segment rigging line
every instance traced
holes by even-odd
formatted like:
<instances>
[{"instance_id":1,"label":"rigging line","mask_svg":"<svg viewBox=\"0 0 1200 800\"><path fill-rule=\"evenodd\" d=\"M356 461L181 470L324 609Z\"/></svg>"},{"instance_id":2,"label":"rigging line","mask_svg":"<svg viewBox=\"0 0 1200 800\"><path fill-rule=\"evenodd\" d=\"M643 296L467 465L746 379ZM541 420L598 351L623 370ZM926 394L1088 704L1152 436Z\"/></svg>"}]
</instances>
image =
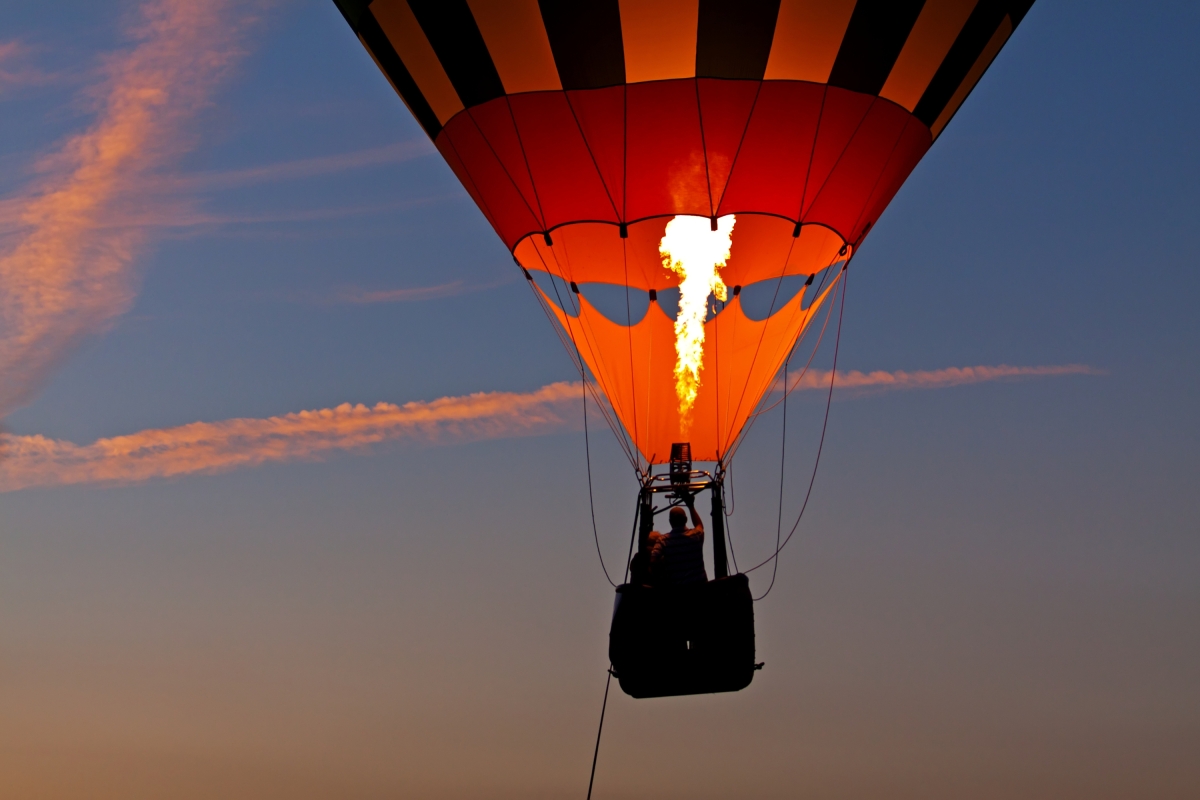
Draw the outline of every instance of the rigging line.
<instances>
[{"instance_id":1,"label":"rigging line","mask_svg":"<svg viewBox=\"0 0 1200 800\"><path fill-rule=\"evenodd\" d=\"M606 399L602 389L596 381L588 381L588 389L606 422L613 431L619 446L636 471L638 465L635 459L634 453L626 439L622 428L617 427L617 423L610 414L614 412L605 402Z\"/></svg>"},{"instance_id":2,"label":"rigging line","mask_svg":"<svg viewBox=\"0 0 1200 800\"><path fill-rule=\"evenodd\" d=\"M766 333L771 323L771 318L775 312L775 308L783 278L786 276L787 268L794 250L797 240L794 236L785 255L777 281L771 304L761 332L758 339L749 369L751 373L756 362ZM748 383L743 388L733 414L735 418L739 412L749 385Z\"/></svg>"},{"instance_id":3,"label":"rigging line","mask_svg":"<svg viewBox=\"0 0 1200 800\"><path fill-rule=\"evenodd\" d=\"M719 333L721 325L717 323L717 314L713 315L713 344L714 378L717 388L714 392L715 418L715 439L717 447L717 453L721 454L721 435L722 431L720 395L720 346ZM706 297L706 317L709 309L708 301ZM710 294L713 298L715 306L716 297ZM718 461L722 460L718 454ZM722 312L725 304L722 304Z\"/></svg>"},{"instance_id":4,"label":"rigging line","mask_svg":"<svg viewBox=\"0 0 1200 800\"><path fill-rule=\"evenodd\" d=\"M898 148L898 146L909 126L909 121L906 120L904 125L898 134L887 159L881 168L880 172L872 186L868 199L868 205L863 207L851 230L857 229L859 224L862 223L864 216L868 216L867 213L868 208L872 208L870 201L875 195L879 185L885 175L886 175ZM855 246L859 245L866 234L866 230L860 233Z\"/></svg>"},{"instance_id":5,"label":"rigging line","mask_svg":"<svg viewBox=\"0 0 1200 800\"><path fill-rule=\"evenodd\" d=\"M786 458L787 414L787 394L786 390L790 358L789 354L789 359L784 362L784 383L785 391L783 401L780 470L780 483L777 516L777 530L775 552L777 556L780 546L782 519L782 510L784 495ZM779 560L776 556L773 560L773 569L770 583L766 590L755 600L760 600L766 597L773 587L776 580Z\"/></svg>"},{"instance_id":6,"label":"rigging line","mask_svg":"<svg viewBox=\"0 0 1200 800\"><path fill-rule=\"evenodd\" d=\"M638 409L636 383L636 373L633 350L632 333L633 328L630 301L630 291L628 273L628 239L622 239L624 282L627 318L626 328L630 362L630 391L633 414L633 434L635 449L639 440L638 419ZM638 450L638 460L635 468L640 470L640 450Z\"/></svg>"},{"instance_id":7,"label":"rigging line","mask_svg":"<svg viewBox=\"0 0 1200 800\"><path fill-rule=\"evenodd\" d=\"M830 180L837 169L849 148L857 136L863 123L870 114L879 98L874 96L863 115L858 122L854 131L846 142L830 170L825 176L813 197L812 202L808 205L808 210L812 210L829 184ZM802 217L807 215L802 207L801 211Z\"/></svg>"},{"instance_id":8,"label":"rigging line","mask_svg":"<svg viewBox=\"0 0 1200 800\"><path fill-rule=\"evenodd\" d=\"M635 446L628 441L627 433L622 425L618 423L620 412L610 393L610 388L602 382L602 374L593 371L594 386L591 390L598 407L618 440L623 451L633 467L637 470L639 463L635 455ZM603 363L592 347L581 320L580 325L580 333L597 362ZM579 346L573 335L571 340L578 352ZM612 414L618 414L617 419L613 418ZM608 400L607 406L602 397Z\"/></svg>"},{"instance_id":9,"label":"rigging line","mask_svg":"<svg viewBox=\"0 0 1200 800\"><path fill-rule=\"evenodd\" d=\"M784 385L783 390L785 396L795 390L808 371L823 341L832 312L834 303L830 301L825 308L825 316L820 332L804 367L798 375L791 387ZM748 419L733 449L734 453L740 446L759 417L779 406L783 398L769 405L759 409L748 415ZM816 286L815 295L819 298L829 276L832 263L823 269L821 283ZM806 323L804 328L787 357L787 363L793 357L795 349L807 334L810 326Z\"/></svg>"},{"instance_id":10,"label":"rigging line","mask_svg":"<svg viewBox=\"0 0 1200 800\"><path fill-rule=\"evenodd\" d=\"M717 214L723 202L724 196L732 179L749 127L753 119L763 82L759 81L755 90L755 95L740 138L728 171L720 196L717 200L713 213Z\"/></svg>"},{"instance_id":11,"label":"rigging line","mask_svg":"<svg viewBox=\"0 0 1200 800\"><path fill-rule=\"evenodd\" d=\"M522 156L538 208L538 214L544 230L548 229L548 225L544 210L541 203L535 180L532 174L532 170L517 121L511 103L511 97L505 94L505 101Z\"/></svg>"},{"instance_id":12,"label":"rigging line","mask_svg":"<svg viewBox=\"0 0 1200 800\"><path fill-rule=\"evenodd\" d=\"M473 114L472 109L467 109L467 117L472 123L476 130L484 141L496 162L499 165L515 191L521 199L526 208L535 219L540 222L544 230L546 226L545 216L541 211L541 203L537 198L536 185L533 186L535 197L538 203L539 215L534 215L533 209L529 204L523 192L492 144L490 140L479 125ZM530 173L531 186L533 184L532 173ZM520 141L520 134L517 130L518 143ZM516 129L515 117L513 119L514 129ZM511 107L509 107L510 119L512 116ZM522 157L525 157L524 150L522 145ZM525 159L528 172L529 168L527 159Z\"/></svg>"},{"instance_id":13,"label":"rigging line","mask_svg":"<svg viewBox=\"0 0 1200 800\"><path fill-rule=\"evenodd\" d=\"M637 503L636 502L635 509L633 527L631 533L630 543L626 561L623 583L628 583L630 572L634 546L637 537L641 506L641 496L639 492Z\"/></svg>"},{"instance_id":14,"label":"rigging line","mask_svg":"<svg viewBox=\"0 0 1200 800\"><path fill-rule=\"evenodd\" d=\"M725 518L725 526L726 540L728 544L730 555L734 568L734 574L740 574L737 566L737 562L733 544L731 527L729 521L731 515L725 512L723 507L722 512ZM723 482L721 486L722 502L724 508L725 487Z\"/></svg>"},{"instance_id":15,"label":"rigging line","mask_svg":"<svg viewBox=\"0 0 1200 800\"><path fill-rule=\"evenodd\" d=\"M597 405L609 426L614 432L623 451L628 459L636 468L637 464L631 448L625 440L623 432L609 415L603 403L593 390L593 396L597 401ZM570 347L563 341L564 346L567 350L570 358L572 347L574 348L574 362L586 387L588 383L586 376L585 365L574 335L569 326L569 322L561 325L567 328L567 334L571 342ZM550 277L552 287L558 300L558 307L563 310L564 317L569 320L570 316L566 310L567 306L563 303L558 284L554 279L557 275L549 271L549 267L535 240L534 249ZM571 308L580 309L573 299ZM565 280L561 276L557 276L561 280ZM581 310L576 310L577 316ZM547 307L546 312L550 314Z\"/></svg>"},{"instance_id":16,"label":"rigging line","mask_svg":"<svg viewBox=\"0 0 1200 800\"><path fill-rule=\"evenodd\" d=\"M628 224L627 213L628 160L628 84L623 84L622 89L622 132L623 136L622 143L622 203L620 217L622 221Z\"/></svg>"},{"instance_id":17,"label":"rigging line","mask_svg":"<svg viewBox=\"0 0 1200 800\"><path fill-rule=\"evenodd\" d=\"M590 157L597 175L616 216L619 222L623 220L623 216L619 213L603 174L600 169L598 162L587 138L582 129L582 127L570 97L569 93L565 92L563 94L582 141Z\"/></svg>"},{"instance_id":18,"label":"rigging line","mask_svg":"<svg viewBox=\"0 0 1200 800\"><path fill-rule=\"evenodd\" d=\"M809 369L822 342L830 319L834 304L830 302L826 308L826 313L820 333L804 367L795 380L794 385L790 387L785 384L783 388L785 395L789 394L797 388ZM779 406L782 401L782 398L769 405L750 414L748 425L752 425L757 418ZM807 325L801 335L793 345L792 349L787 358L787 362L794 356L794 352L808 330ZM828 274L822 276L822 281L817 287L815 294L819 295L828 276ZM823 271L828 273L828 267Z\"/></svg>"},{"instance_id":19,"label":"rigging line","mask_svg":"<svg viewBox=\"0 0 1200 800\"><path fill-rule=\"evenodd\" d=\"M585 366L580 352L567 323L557 321L549 308L550 301L548 296L530 279L531 288L549 322L556 333L580 375L586 391L592 391L602 415L616 436L619 445L630 462L637 468L638 464L629 445L625 440L623 434L609 414L607 409L587 380ZM545 259L534 241L534 250L542 264L558 300L558 307L563 310L564 317L569 320L570 316L566 311L555 278L561 277L550 271Z\"/></svg>"},{"instance_id":20,"label":"rigging line","mask_svg":"<svg viewBox=\"0 0 1200 800\"><path fill-rule=\"evenodd\" d=\"M587 380L583 364L577 349L573 350L573 341L569 342L567 336L549 308L549 300L543 294L540 288L528 281L541 309L546 316L552 328L558 336L573 365L580 373L581 381L587 391L592 391L595 398L595 392ZM606 413L602 402L597 397L597 404L607 423L612 427L613 423ZM628 448L618 436L618 444L632 461Z\"/></svg>"},{"instance_id":21,"label":"rigging line","mask_svg":"<svg viewBox=\"0 0 1200 800\"><path fill-rule=\"evenodd\" d=\"M811 177L812 164L815 157L815 152L821 131L824 109L828 94L828 84L822 88L822 98L812 142L802 192L800 206L797 212L796 224L801 224L804 216L808 184Z\"/></svg>"},{"instance_id":22,"label":"rigging line","mask_svg":"<svg viewBox=\"0 0 1200 800\"><path fill-rule=\"evenodd\" d=\"M751 413L748 418L731 451L731 457L736 454L737 450L746 439L750 430L761 415L777 407L783 400L779 400L767 407ZM832 313L834 303L830 301L826 307L826 315L820 333L803 369L796 379L796 386L809 369L822 342ZM799 344L800 338L792 347L793 352L789 353L788 360L793 356L795 347ZM795 390L795 386L790 390L785 384L784 389L785 393Z\"/></svg>"},{"instance_id":23,"label":"rigging line","mask_svg":"<svg viewBox=\"0 0 1200 800\"><path fill-rule=\"evenodd\" d=\"M597 364L603 364L597 348L593 346L592 339L588 334L590 324L586 325L587 321L583 315L582 295L577 295L572 300L572 306L576 311L575 317L580 333ZM627 457L636 470L638 464L633 449L625 440L625 433L623 428L619 427L603 407L602 403L597 398L597 403L605 417L606 421L618 439L622 440L622 445ZM613 405L613 411L619 415L619 410L616 406L611 395L607 391L608 387L602 384L602 374L592 371L597 383L609 398L609 403ZM581 365L584 363L577 338L572 330L570 337ZM565 310L557 282L551 281L559 300L559 306ZM551 249L557 263L561 269L561 265L558 261L557 252ZM569 254L565 252L567 243L561 242L565 254L569 258ZM534 245L537 250L536 240ZM571 294L575 294L572 290Z\"/></svg>"},{"instance_id":24,"label":"rigging line","mask_svg":"<svg viewBox=\"0 0 1200 800\"><path fill-rule=\"evenodd\" d=\"M531 289L540 307L543 311L556 334L568 355L570 361L577 371L581 371L580 365L576 361L572 353L572 349L564 332L561 325L550 311L548 305L548 299L544 297L541 289L535 285L533 281L526 281L531 285ZM581 372L581 380L583 380L583 376Z\"/></svg>"},{"instance_id":25,"label":"rigging line","mask_svg":"<svg viewBox=\"0 0 1200 800\"><path fill-rule=\"evenodd\" d=\"M730 495L733 500L732 507L727 507L728 509L726 513L727 518L733 515L736 507L736 499L733 475L733 464L731 460L727 466L727 479L729 486L729 491Z\"/></svg>"},{"instance_id":26,"label":"rigging line","mask_svg":"<svg viewBox=\"0 0 1200 800\"><path fill-rule=\"evenodd\" d=\"M610 663L607 673L606 683L595 747L594 751L587 795L587 800L591 800L596 766L598 758L598 754L605 715L607 702L612 675L612 667Z\"/></svg>"},{"instance_id":27,"label":"rigging line","mask_svg":"<svg viewBox=\"0 0 1200 800\"><path fill-rule=\"evenodd\" d=\"M585 454L586 458L589 496L589 503L595 544L599 561L605 576L611 586L616 587L607 570L599 543L598 532L595 515L593 485L590 461L590 444L587 420L587 390L585 382L582 393L584 430L585 436Z\"/></svg>"},{"instance_id":28,"label":"rigging line","mask_svg":"<svg viewBox=\"0 0 1200 800\"><path fill-rule=\"evenodd\" d=\"M560 281L565 280L556 272L551 270L544 255L535 240L531 239L535 253L542 265L543 270L549 278L551 287L554 291L557 302L557 306L563 313L564 317L569 319L571 315L562 299L555 277ZM581 375L581 379L586 380L582 359L576 346L574 355L572 359ZM559 326L555 326L556 330L561 327L574 346L574 338L567 322L560 321ZM568 352L570 358L572 347L567 346L565 338L563 343ZM556 266L561 272L561 267L558 263L556 255L555 257ZM545 302L549 304L549 296L545 294ZM578 314L573 300L571 307ZM538 294L544 294L540 287L538 287ZM547 314L550 311L547 305Z\"/></svg>"},{"instance_id":29,"label":"rigging line","mask_svg":"<svg viewBox=\"0 0 1200 800\"><path fill-rule=\"evenodd\" d=\"M780 552L790 541L796 531L808 504L816 477L827 429L832 396L835 383L838 353L840 346L840 335L844 313L844 303L848 281L843 279L841 290L839 320L835 342L833 365L831 372L830 385L820 440L812 474L805 498L798 516L789 534L779 546L771 557L745 572L751 572L778 558ZM843 271L847 271L848 264L843 267Z\"/></svg>"},{"instance_id":30,"label":"rigging line","mask_svg":"<svg viewBox=\"0 0 1200 800\"><path fill-rule=\"evenodd\" d=\"M704 158L705 166L706 188L710 206L710 219L715 216L716 212L712 194L712 187L704 129L703 116L699 90L699 82L697 78L693 78L696 102L698 125L700 133L702 153Z\"/></svg>"},{"instance_id":31,"label":"rigging line","mask_svg":"<svg viewBox=\"0 0 1200 800\"><path fill-rule=\"evenodd\" d=\"M479 190L478 186L468 167L455 146L451 136L448 132L444 138L446 144L454 155L455 159L462 169L470 186L466 186L466 181L464 187L473 198L478 197L481 211L493 228L499 231L499 227L496 223L497 219L488 206L483 194ZM506 247L509 243L504 239ZM452 172L454 166L451 164Z\"/></svg>"},{"instance_id":32,"label":"rigging line","mask_svg":"<svg viewBox=\"0 0 1200 800\"><path fill-rule=\"evenodd\" d=\"M771 325L771 318L782 281L786 274L788 264L791 258L797 239L793 238L784 257L771 305L771 310L766 319L755 346L754 354L751 359L747 374L751 374L759 356L766 332ZM749 387L748 382L742 389L738 402L734 408L731 419L736 419L739 413ZM730 442L731 448L727 453L731 458L733 446L737 442Z\"/></svg>"}]
</instances>

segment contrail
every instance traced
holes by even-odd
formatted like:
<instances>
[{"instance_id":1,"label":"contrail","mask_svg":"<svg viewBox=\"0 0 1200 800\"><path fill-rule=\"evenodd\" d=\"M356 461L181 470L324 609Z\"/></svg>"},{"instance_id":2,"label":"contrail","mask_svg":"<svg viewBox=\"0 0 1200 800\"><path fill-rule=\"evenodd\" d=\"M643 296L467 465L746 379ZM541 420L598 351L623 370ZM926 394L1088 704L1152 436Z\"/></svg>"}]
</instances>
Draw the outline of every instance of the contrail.
<instances>
[{"instance_id":1,"label":"contrail","mask_svg":"<svg viewBox=\"0 0 1200 800\"><path fill-rule=\"evenodd\" d=\"M1102 370L1079 364L1023 367L1006 365L958 367L924 371L838 371L835 382L836 389L903 389L942 388L976 383L1025 378L1105 374ZM827 389L831 379L830 371L811 370L788 380L793 390ZM777 381L772 390L778 392L782 387L782 381Z\"/></svg>"},{"instance_id":2,"label":"contrail","mask_svg":"<svg viewBox=\"0 0 1200 800\"><path fill-rule=\"evenodd\" d=\"M61 361L87 336L98 332L131 306L137 286L134 261L146 242L145 229L133 222L149 201L138 191L142 182L155 169L173 161L193 145L187 122L208 103L213 89L240 54L239 33L249 20L243 5L240 10L224 0L154 0L142 6L139 23L130 33L137 45L105 62L102 82L96 87L97 117L89 129L71 138L37 165L38 178L24 191L2 202L4 226L15 243L0 255L0 417L29 402Z\"/></svg>"},{"instance_id":3,"label":"contrail","mask_svg":"<svg viewBox=\"0 0 1200 800\"><path fill-rule=\"evenodd\" d=\"M188 474L211 474L273 462L313 460L337 451L358 450L386 441L408 441L435 444L539 435L578 428L581 421L581 383L558 382L527 393L490 392L400 405L381 403L372 406L344 404L334 408L300 412L267 418L244 418L148 430L82 445L37 435L21 436L0 433L0 492L40 486L88 483L125 484ZM921 372L848 372L843 375L849 388L937 388L984 381L1099 373L1088 366L1070 365L1035 367L969 367ZM800 390L827 388L829 374L813 373L794 388Z\"/></svg>"},{"instance_id":4,"label":"contrail","mask_svg":"<svg viewBox=\"0 0 1200 800\"><path fill-rule=\"evenodd\" d=\"M262 419L246 418L214 422L199 422L172 428L147 430L125 436L102 439L85 446L39 436L0 435L0 492L33 486L101 482L126 483L193 473L215 473L272 461L310 460L334 450L350 450L389 440L407 439L432 443L445 443L543 434L566 427L578 417L582 387L578 382L552 384L530 393L491 392L397 405L382 402L373 406L344 404L332 409L306 411Z\"/></svg>"}]
</instances>

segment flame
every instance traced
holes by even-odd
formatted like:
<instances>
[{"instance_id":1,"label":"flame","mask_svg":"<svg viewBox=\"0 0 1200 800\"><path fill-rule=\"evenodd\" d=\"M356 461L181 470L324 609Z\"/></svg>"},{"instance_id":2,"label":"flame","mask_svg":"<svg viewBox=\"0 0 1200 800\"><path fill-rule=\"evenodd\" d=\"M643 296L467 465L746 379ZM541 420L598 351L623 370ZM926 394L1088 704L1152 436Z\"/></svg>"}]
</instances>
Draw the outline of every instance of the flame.
<instances>
[{"instance_id":1,"label":"flame","mask_svg":"<svg viewBox=\"0 0 1200 800\"><path fill-rule=\"evenodd\" d=\"M704 324L707 316L709 294L724 302L727 297L727 288L717 272L730 258L731 239L735 221L734 214L717 219L717 229L712 231L710 219L693 216L676 216L667 225L659 249L665 267L680 276L679 309L675 324L677 361L674 371L679 408L681 433L686 435L691 423L691 411L699 391L703 361L705 334Z\"/></svg>"}]
</instances>

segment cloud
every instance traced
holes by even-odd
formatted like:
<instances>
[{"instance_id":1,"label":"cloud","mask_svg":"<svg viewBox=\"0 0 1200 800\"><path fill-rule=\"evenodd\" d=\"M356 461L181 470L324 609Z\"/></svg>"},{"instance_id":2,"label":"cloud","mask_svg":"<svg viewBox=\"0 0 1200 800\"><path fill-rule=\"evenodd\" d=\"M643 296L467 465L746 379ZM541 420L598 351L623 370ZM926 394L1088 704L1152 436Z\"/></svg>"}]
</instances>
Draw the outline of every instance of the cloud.
<instances>
[{"instance_id":1,"label":"cloud","mask_svg":"<svg viewBox=\"0 0 1200 800\"><path fill-rule=\"evenodd\" d=\"M130 307L135 294L134 260L146 243L146 228L125 222L148 202L137 190L146 176L188 150L193 142L185 123L208 103L213 89L239 56L239 33L250 20L224 0L154 0L142 6L139 23L131 32L135 46L104 61L101 80L92 92L97 108L97 118L87 130L74 136L35 165L38 176L33 185L3 203L8 246L0 256L0 417L29 401L61 361L87 336L98 332Z\"/></svg>"},{"instance_id":2,"label":"cloud","mask_svg":"<svg viewBox=\"0 0 1200 800\"><path fill-rule=\"evenodd\" d=\"M371 291L353 287L344 288L335 295L335 302L360 305L367 304L420 301L452 296L479 289L467 285L463 280L456 280L451 282L434 286Z\"/></svg>"},{"instance_id":3,"label":"cloud","mask_svg":"<svg viewBox=\"0 0 1200 800\"><path fill-rule=\"evenodd\" d=\"M135 227L143 230L156 229L183 229L229 227L243 225L291 224L304 222L325 221L363 215L389 215L453 199L460 199L458 194L444 193L425 196L388 204L370 204L294 210L245 213L214 213L198 208L194 198L186 195L164 195L153 204L123 216L113 213L104 225L110 229ZM0 236L4 233L2 213L0 215Z\"/></svg>"},{"instance_id":4,"label":"cloud","mask_svg":"<svg viewBox=\"0 0 1200 800\"><path fill-rule=\"evenodd\" d=\"M0 492L39 486L90 483L125 484L188 474L211 474L273 462L313 460L337 451L357 450L387 441L411 441L434 444L539 435L576 428L580 420L581 383L559 382L528 393L491 392L399 405L380 403L372 406L344 404L335 408L299 412L264 419L246 418L146 430L82 445L37 435L19 436L0 432ZM934 388L1005 379L1095 374L1099 371L1080 365L1033 367L983 366L912 372L839 372L839 384L851 388L901 389ZM827 388L830 373L811 373L795 386L799 390Z\"/></svg>"},{"instance_id":5,"label":"cloud","mask_svg":"<svg viewBox=\"0 0 1200 800\"><path fill-rule=\"evenodd\" d=\"M542 434L568 427L577 417L582 388L579 383L553 383L530 393L491 392L399 405L380 403L372 406L344 404L335 408L307 411L262 419L251 418L189 424L172 428L147 430L83 445L39 436L0 435L4 458L0 459L0 492L36 486L87 483L126 483L193 473L217 473L268 462L310 460L334 451L353 450L389 440L411 440L435 444Z\"/></svg>"},{"instance_id":6,"label":"cloud","mask_svg":"<svg viewBox=\"0 0 1200 800\"><path fill-rule=\"evenodd\" d=\"M505 279L486 283L470 284L462 280L458 280L433 286L378 290L367 290L355 287L346 287L339 290L331 297L321 300L323 304L332 303L362 305L384 303L413 302L443 298L488 290L515 282L516 276Z\"/></svg>"},{"instance_id":7,"label":"cloud","mask_svg":"<svg viewBox=\"0 0 1200 800\"><path fill-rule=\"evenodd\" d=\"M942 388L976 383L1027 378L1078 375L1098 375L1104 372L1085 365L1084 364L1020 367L1007 365L958 367L927 371L875 371L866 373L859 371L838 371L834 384L837 390L885 390ZM828 389L831 376L830 371L811 370L788 381L794 390ZM782 382L777 382L773 391L779 391Z\"/></svg>"},{"instance_id":8,"label":"cloud","mask_svg":"<svg viewBox=\"0 0 1200 800\"><path fill-rule=\"evenodd\" d=\"M43 85L52 81L54 76L21 62L30 54L30 48L17 40L0 42L0 94L9 88Z\"/></svg>"},{"instance_id":9,"label":"cloud","mask_svg":"<svg viewBox=\"0 0 1200 800\"><path fill-rule=\"evenodd\" d=\"M253 184L307 178L388 164L400 163L437 154L437 150L429 140L423 139L396 143L385 146L338 154L300 159L234 170L200 173L180 176L163 181L166 186L174 190L217 190L235 188Z\"/></svg>"}]
</instances>

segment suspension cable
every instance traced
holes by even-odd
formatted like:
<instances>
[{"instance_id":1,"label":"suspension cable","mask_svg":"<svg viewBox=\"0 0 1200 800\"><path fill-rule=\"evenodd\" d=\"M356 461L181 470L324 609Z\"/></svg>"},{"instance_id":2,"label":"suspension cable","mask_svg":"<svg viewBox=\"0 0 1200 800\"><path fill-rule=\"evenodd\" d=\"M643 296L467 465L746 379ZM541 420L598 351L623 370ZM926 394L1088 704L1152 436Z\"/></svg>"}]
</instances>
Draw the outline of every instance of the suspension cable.
<instances>
[{"instance_id":1,"label":"suspension cable","mask_svg":"<svg viewBox=\"0 0 1200 800\"><path fill-rule=\"evenodd\" d=\"M833 306L832 301L827 308L820 332L816 341L803 369L798 373L793 387L783 386L784 392L794 391L799 386L799 382L804 378L820 347L832 314ZM750 425L759 417L769 412L781 404L781 399L754 411L750 416ZM797 341L788 355L788 360L795 356L795 351L808 333L807 329ZM818 285L817 290L818 295L824 284L825 276L823 276L822 283Z\"/></svg>"},{"instance_id":2,"label":"suspension cable","mask_svg":"<svg viewBox=\"0 0 1200 800\"><path fill-rule=\"evenodd\" d=\"M785 385L783 389L784 393L794 390L807 373L823 341L832 313L834 303L832 301L826 305L826 311L820 332L804 367L795 380L796 386L790 388ZM777 407L782 401L778 400L771 404L753 411L748 417L746 422L727 454L731 460L734 456L758 418ZM794 344L788 355L788 359L792 358L796 349L809 333L807 327ZM822 276L822 283L818 285L818 295L826 280L827 274ZM833 290L840 290L840 287L832 287Z\"/></svg>"},{"instance_id":3,"label":"suspension cable","mask_svg":"<svg viewBox=\"0 0 1200 800\"><path fill-rule=\"evenodd\" d=\"M778 555L780 548L782 517L782 510L784 495L786 459L787 425L788 370L790 361L790 354L784 365L784 395L782 399L782 423L780 469L780 483L777 516L777 526L775 556L772 561L773 567L770 584L764 592L755 600L760 600L766 597L773 587L776 580L779 561Z\"/></svg>"},{"instance_id":4,"label":"suspension cable","mask_svg":"<svg viewBox=\"0 0 1200 800\"><path fill-rule=\"evenodd\" d=\"M637 538L641 507L641 497L639 492L638 499L635 508L634 520L630 540L629 549L626 560L625 571L623 582L627 584L630 576L634 545Z\"/></svg>"},{"instance_id":5,"label":"suspension cable","mask_svg":"<svg viewBox=\"0 0 1200 800\"><path fill-rule=\"evenodd\" d=\"M597 525L595 515L592 473L590 462L590 444L587 417L587 389L585 384L582 394L583 398L583 415L585 439L585 455L586 459L590 510L596 551L604 574L611 586L616 587L617 585L608 573L599 542Z\"/></svg>"},{"instance_id":6,"label":"suspension cable","mask_svg":"<svg viewBox=\"0 0 1200 800\"><path fill-rule=\"evenodd\" d=\"M730 522L731 513L725 510L725 485L723 481L721 485L722 506L722 510L725 520L725 527L726 541L728 546L730 559L733 565L735 575L740 573L737 562L732 533L732 528ZM731 473L727 473L727 475L731 478Z\"/></svg>"},{"instance_id":7,"label":"suspension cable","mask_svg":"<svg viewBox=\"0 0 1200 800\"><path fill-rule=\"evenodd\" d=\"M826 435L833 391L836 381L838 357L840 346L840 336L844 314L845 298L848 281L848 264L843 266L842 283L838 323L836 331L832 370L830 374L830 386L828 391L823 423L813 470L803 503L795 522L788 535L776 548L774 554L745 572L750 573L777 559L783 548L789 543L798 528L810 500L818 469ZM763 595L753 599L762 600L773 587L773 583Z\"/></svg>"}]
</instances>

